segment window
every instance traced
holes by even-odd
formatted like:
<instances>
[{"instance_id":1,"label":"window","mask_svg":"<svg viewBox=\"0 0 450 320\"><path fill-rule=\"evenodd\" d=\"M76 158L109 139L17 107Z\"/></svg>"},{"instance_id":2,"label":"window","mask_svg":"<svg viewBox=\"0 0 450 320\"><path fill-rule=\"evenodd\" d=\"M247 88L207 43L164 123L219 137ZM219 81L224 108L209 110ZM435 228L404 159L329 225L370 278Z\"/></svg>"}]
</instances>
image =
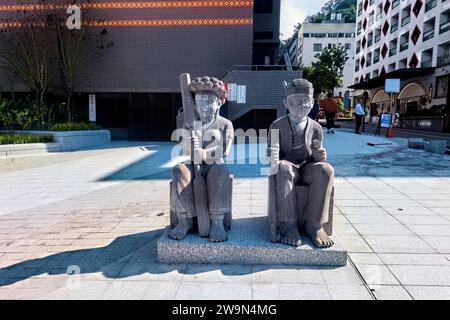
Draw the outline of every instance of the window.
<instances>
[{"instance_id":1,"label":"window","mask_svg":"<svg viewBox=\"0 0 450 320\"><path fill-rule=\"evenodd\" d=\"M311 33L311 37L320 38L324 38L326 37L326 33Z\"/></svg>"},{"instance_id":2,"label":"window","mask_svg":"<svg viewBox=\"0 0 450 320\"><path fill-rule=\"evenodd\" d=\"M328 37L333 38L334 38L338 37L338 34L336 33L330 33L329 32Z\"/></svg>"},{"instance_id":3,"label":"window","mask_svg":"<svg viewBox=\"0 0 450 320\"><path fill-rule=\"evenodd\" d=\"M345 49L347 50L351 50L351 44L350 43L346 43L345 45Z\"/></svg>"},{"instance_id":4,"label":"window","mask_svg":"<svg viewBox=\"0 0 450 320\"><path fill-rule=\"evenodd\" d=\"M310 34L308 33L304 33L303 36L305 38L309 38L310 36Z\"/></svg>"},{"instance_id":5,"label":"window","mask_svg":"<svg viewBox=\"0 0 450 320\"><path fill-rule=\"evenodd\" d=\"M273 0L255 0L254 7L254 13L259 14L269 14L273 13Z\"/></svg>"},{"instance_id":6,"label":"window","mask_svg":"<svg viewBox=\"0 0 450 320\"><path fill-rule=\"evenodd\" d=\"M333 44L329 43L327 47L329 48L327 49L335 48L336 46L336 44Z\"/></svg>"},{"instance_id":7,"label":"window","mask_svg":"<svg viewBox=\"0 0 450 320\"><path fill-rule=\"evenodd\" d=\"M346 33L345 36L346 38L350 38L354 37L354 33Z\"/></svg>"},{"instance_id":8,"label":"window","mask_svg":"<svg viewBox=\"0 0 450 320\"><path fill-rule=\"evenodd\" d=\"M425 6L425 12L427 12L435 7L436 7L437 4L437 0L427 0Z\"/></svg>"},{"instance_id":9,"label":"window","mask_svg":"<svg viewBox=\"0 0 450 320\"><path fill-rule=\"evenodd\" d=\"M439 26L440 34L441 34L450 30L450 9L441 14L440 19L440 28Z\"/></svg>"},{"instance_id":10,"label":"window","mask_svg":"<svg viewBox=\"0 0 450 320\"><path fill-rule=\"evenodd\" d=\"M392 4L392 9L394 9L400 4L400 0L394 0Z\"/></svg>"},{"instance_id":11,"label":"window","mask_svg":"<svg viewBox=\"0 0 450 320\"><path fill-rule=\"evenodd\" d=\"M322 51L322 44L320 43L314 43L313 46L313 51L318 52L318 51Z\"/></svg>"}]
</instances>

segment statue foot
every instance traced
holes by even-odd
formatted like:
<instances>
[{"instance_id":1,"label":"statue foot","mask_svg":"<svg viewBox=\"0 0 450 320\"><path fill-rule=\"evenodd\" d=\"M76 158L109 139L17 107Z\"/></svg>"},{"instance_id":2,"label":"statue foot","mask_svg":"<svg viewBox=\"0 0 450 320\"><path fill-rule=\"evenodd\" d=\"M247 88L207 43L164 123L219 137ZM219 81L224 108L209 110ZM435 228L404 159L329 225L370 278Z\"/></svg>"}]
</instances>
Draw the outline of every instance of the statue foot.
<instances>
[{"instance_id":1,"label":"statue foot","mask_svg":"<svg viewBox=\"0 0 450 320\"><path fill-rule=\"evenodd\" d=\"M322 227L316 228L318 227L312 227L307 225L306 227L306 231L309 236L313 242L317 247L323 248L330 247L334 245L334 243L332 240L326 233Z\"/></svg>"},{"instance_id":2,"label":"statue foot","mask_svg":"<svg viewBox=\"0 0 450 320\"><path fill-rule=\"evenodd\" d=\"M280 225L281 237L280 242L284 244L297 247L301 245L301 239L299 231L297 225L297 223L280 223Z\"/></svg>"},{"instance_id":3,"label":"statue foot","mask_svg":"<svg viewBox=\"0 0 450 320\"><path fill-rule=\"evenodd\" d=\"M215 242L223 242L227 240L228 240L227 234L224 228L224 226L223 219L215 219L213 218L211 222L210 237L209 236L210 241Z\"/></svg>"},{"instance_id":4,"label":"statue foot","mask_svg":"<svg viewBox=\"0 0 450 320\"><path fill-rule=\"evenodd\" d=\"M193 223L192 218L183 217L185 218L179 218L179 221L177 225L173 230L169 232L168 237L175 240L180 240L184 239L193 226Z\"/></svg>"}]
</instances>

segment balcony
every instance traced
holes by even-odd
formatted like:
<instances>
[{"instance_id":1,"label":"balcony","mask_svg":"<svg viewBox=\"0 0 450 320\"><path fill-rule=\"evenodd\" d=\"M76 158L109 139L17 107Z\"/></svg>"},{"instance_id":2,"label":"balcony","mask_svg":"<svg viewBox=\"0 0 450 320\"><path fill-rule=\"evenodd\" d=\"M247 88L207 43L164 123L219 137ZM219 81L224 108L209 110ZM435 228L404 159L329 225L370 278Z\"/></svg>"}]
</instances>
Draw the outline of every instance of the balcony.
<instances>
[{"instance_id":1,"label":"balcony","mask_svg":"<svg viewBox=\"0 0 450 320\"><path fill-rule=\"evenodd\" d=\"M428 60L426 61L422 61L421 66L423 68L427 68L432 67L432 60Z\"/></svg>"},{"instance_id":2,"label":"balcony","mask_svg":"<svg viewBox=\"0 0 450 320\"><path fill-rule=\"evenodd\" d=\"M392 33L398 30L398 22L394 24L391 26L391 33Z\"/></svg>"},{"instance_id":3,"label":"balcony","mask_svg":"<svg viewBox=\"0 0 450 320\"><path fill-rule=\"evenodd\" d=\"M376 43L380 41L381 37L381 33L377 35L376 34L374 41L374 43Z\"/></svg>"},{"instance_id":4,"label":"balcony","mask_svg":"<svg viewBox=\"0 0 450 320\"><path fill-rule=\"evenodd\" d=\"M400 52L404 51L408 49L409 43L408 41L405 42L400 44Z\"/></svg>"},{"instance_id":5,"label":"balcony","mask_svg":"<svg viewBox=\"0 0 450 320\"><path fill-rule=\"evenodd\" d=\"M408 17L404 17L401 21L401 25L402 27L406 25L410 22L410 16L406 16Z\"/></svg>"},{"instance_id":6,"label":"balcony","mask_svg":"<svg viewBox=\"0 0 450 320\"><path fill-rule=\"evenodd\" d=\"M393 48L389 50L389 55L390 57L396 55L397 53L397 49L395 48Z\"/></svg>"},{"instance_id":7,"label":"balcony","mask_svg":"<svg viewBox=\"0 0 450 320\"><path fill-rule=\"evenodd\" d=\"M444 33L450 30L450 20L446 22L445 22L440 25L440 34Z\"/></svg>"},{"instance_id":8,"label":"balcony","mask_svg":"<svg viewBox=\"0 0 450 320\"><path fill-rule=\"evenodd\" d=\"M423 36L423 41L426 41L434 37L434 29L430 30L424 33Z\"/></svg>"},{"instance_id":9,"label":"balcony","mask_svg":"<svg viewBox=\"0 0 450 320\"><path fill-rule=\"evenodd\" d=\"M447 53L442 55L437 58L437 67L441 67L450 64L450 53Z\"/></svg>"},{"instance_id":10,"label":"balcony","mask_svg":"<svg viewBox=\"0 0 450 320\"><path fill-rule=\"evenodd\" d=\"M400 0L394 0L392 3L392 9L394 9L400 4Z\"/></svg>"},{"instance_id":11,"label":"balcony","mask_svg":"<svg viewBox=\"0 0 450 320\"><path fill-rule=\"evenodd\" d=\"M379 54L378 56L374 56L373 60L373 64L374 64L378 63L380 59Z\"/></svg>"},{"instance_id":12,"label":"balcony","mask_svg":"<svg viewBox=\"0 0 450 320\"><path fill-rule=\"evenodd\" d=\"M428 1L425 6L425 12L427 12L435 7L436 7L437 3L437 0L430 0L432 1Z\"/></svg>"},{"instance_id":13,"label":"balcony","mask_svg":"<svg viewBox=\"0 0 450 320\"><path fill-rule=\"evenodd\" d=\"M371 45L372 47L373 42L372 38L371 40L370 38L367 43L367 44L368 49Z\"/></svg>"},{"instance_id":14,"label":"balcony","mask_svg":"<svg viewBox=\"0 0 450 320\"><path fill-rule=\"evenodd\" d=\"M367 67L371 66L372 63L370 58L368 57L366 64Z\"/></svg>"}]
</instances>

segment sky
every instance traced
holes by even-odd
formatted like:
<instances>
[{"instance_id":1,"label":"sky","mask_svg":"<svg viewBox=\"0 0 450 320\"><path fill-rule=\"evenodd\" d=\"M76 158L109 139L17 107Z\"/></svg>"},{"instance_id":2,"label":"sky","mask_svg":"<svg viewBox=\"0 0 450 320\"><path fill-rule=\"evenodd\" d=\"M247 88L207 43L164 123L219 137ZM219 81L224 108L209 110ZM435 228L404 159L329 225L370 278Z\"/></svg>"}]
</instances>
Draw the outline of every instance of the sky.
<instances>
[{"instance_id":1,"label":"sky","mask_svg":"<svg viewBox=\"0 0 450 320\"><path fill-rule=\"evenodd\" d=\"M281 5L280 32L282 35L280 36L282 40L289 38L292 34L294 27L298 22L302 22L307 16L319 12L322 7L328 0L281 0Z\"/></svg>"}]
</instances>

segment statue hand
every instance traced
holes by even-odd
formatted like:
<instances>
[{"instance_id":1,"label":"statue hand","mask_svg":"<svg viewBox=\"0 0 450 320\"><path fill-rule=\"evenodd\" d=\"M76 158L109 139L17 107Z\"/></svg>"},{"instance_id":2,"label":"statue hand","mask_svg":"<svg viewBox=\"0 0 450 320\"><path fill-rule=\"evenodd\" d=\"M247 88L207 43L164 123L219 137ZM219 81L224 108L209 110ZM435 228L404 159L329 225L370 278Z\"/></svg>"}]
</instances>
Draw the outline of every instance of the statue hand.
<instances>
[{"instance_id":1,"label":"statue hand","mask_svg":"<svg viewBox=\"0 0 450 320\"><path fill-rule=\"evenodd\" d=\"M318 162L325 162L326 160L326 151L322 146L322 142L316 139L312 142L311 146L312 154L314 160Z\"/></svg>"},{"instance_id":2,"label":"statue hand","mask_svg":"<svg viewBox=\"0 0 450 320\"><path fill-rule=\"evenodd\" d=\"M192 155L193 155L193 159L194 164L201 164L204 159L205 155L205 150L200 147L200 142L198 137L194 135L191 138L191 144L193 152Z\"/></svg>"},{"instance_id":3,"label":"statue hand","mask_svg":"<svg viewBox=\"0 0 450 320\"><path fill-rule=\"evenodd\" d=\"M274 175L277 174L279 165L279 160L280 148L278 143L276 143L269 148L270 160L271 167L270 168L270 175Z\"/></svg>"}]
</instances>

